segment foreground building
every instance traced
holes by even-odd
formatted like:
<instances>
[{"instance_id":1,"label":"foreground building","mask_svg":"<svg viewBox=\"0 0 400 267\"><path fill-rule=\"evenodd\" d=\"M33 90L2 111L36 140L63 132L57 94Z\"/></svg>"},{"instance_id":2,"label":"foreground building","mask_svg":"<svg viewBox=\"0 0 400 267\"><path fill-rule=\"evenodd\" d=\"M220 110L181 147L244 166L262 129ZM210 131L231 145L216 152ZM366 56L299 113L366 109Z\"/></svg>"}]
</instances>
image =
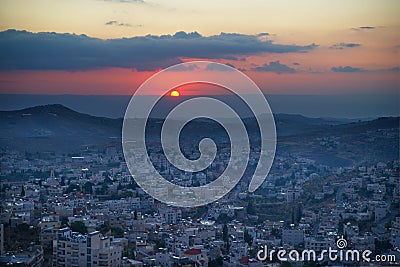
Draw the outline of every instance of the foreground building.
<instances>
[{"instance_id":1,"label":"foreground building","mask_svg":"<svg viewBox=\"0 0 400 267\"><path fill-rule=\"evenodd\" d=\"M123 248L113 242L113 237L104 237L97 231L83 235L77 232L73 232L68 228L64 228L57 231L57 238L53 242L53 266L58 267L76 267L81 266L94 267L103 266L118 267L122 266L122 252Z\"/></svg>"}]
</instances>

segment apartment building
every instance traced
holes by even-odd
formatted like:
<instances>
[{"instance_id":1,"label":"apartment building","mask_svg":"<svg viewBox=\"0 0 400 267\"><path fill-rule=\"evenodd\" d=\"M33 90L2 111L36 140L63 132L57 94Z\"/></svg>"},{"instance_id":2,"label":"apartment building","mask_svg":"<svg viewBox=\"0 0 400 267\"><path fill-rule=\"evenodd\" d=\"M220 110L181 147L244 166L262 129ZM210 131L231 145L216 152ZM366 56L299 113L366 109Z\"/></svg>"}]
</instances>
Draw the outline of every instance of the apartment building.
<instances>
[{"instance_id":1,"label":"apartment building","mask_svg":"<svg viewBox=\"0 0 400 267\"><path fill-rule=\"evenodd\" d=\"M122 252L123 248L113 242L113 237L104 237L97 231L83 235L79 233L73 232L68 228L64 228L57 231L57 238L53 242L53 266L62 267L78 267L82 266L93 267L107 266L112 267L118 267L122 266Z\"/></svg>"}]
</instances>

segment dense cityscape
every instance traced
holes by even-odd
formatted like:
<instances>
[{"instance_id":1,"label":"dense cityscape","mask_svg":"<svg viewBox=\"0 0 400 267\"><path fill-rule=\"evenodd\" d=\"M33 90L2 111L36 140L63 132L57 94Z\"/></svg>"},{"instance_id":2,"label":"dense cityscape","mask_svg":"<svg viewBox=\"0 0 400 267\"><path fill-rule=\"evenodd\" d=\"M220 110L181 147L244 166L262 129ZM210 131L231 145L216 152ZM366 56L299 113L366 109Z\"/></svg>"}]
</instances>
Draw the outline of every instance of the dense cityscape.
<instances>
[{"instance_id":1,"label":"dense cityscape","mask_svg":"<svg viewBox=\"0 0 400 267\"><path fill-rule=\"evenodd\" d=\"M138 186L127 168L120 146L115 143L102 149L88 148L80 152L61 155L41 152L34 153L5 150L1 151L1 247L0 265L23 266L291 266L306 266L359 264L369 266L380 265L375 256L379 255L383 264L399 264L400 256L400 188L399 161L378 162L347 167L330 167L304 157L289 154L285 156L277 155L270 173L263 185L254 193L246 193L247 182L245 178L230 193L218 201L208 205L194 208L179 208L166 205L153 199ZM258 251L267 246L269 250L313 250L317 252L337 247L338 238L346 239L346 249L372 250L371 262L361 261L354 258L346 261L333 261L325 257L318 261L286 261L276 257L260 259ZM201 185L208 182L205 174L173 180L189 186ZM333 141L318 139L320 146L334 145ZM220 166L216 163L213 168L217 171Z\"/></svg>"},{"instance_id":2,"label":"dense cityscape","mask_svg":"<svg viewBox=\"0 0 400 267\"><path fill-rule=\"evenodd\" d=\"M175 0L0 0L0 267L321 267L389 267L400 266L400 0L300 0L296 1L272 0L195 1Z\"/></svg>"}]
</instances>

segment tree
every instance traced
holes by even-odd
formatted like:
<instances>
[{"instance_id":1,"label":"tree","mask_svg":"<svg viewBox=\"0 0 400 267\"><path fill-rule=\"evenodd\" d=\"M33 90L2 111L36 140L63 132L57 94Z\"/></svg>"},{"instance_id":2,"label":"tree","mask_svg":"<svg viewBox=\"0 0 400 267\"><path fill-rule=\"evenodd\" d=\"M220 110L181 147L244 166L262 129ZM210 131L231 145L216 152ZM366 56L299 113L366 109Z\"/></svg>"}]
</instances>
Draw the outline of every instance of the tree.
<instances>
[{"instance_id":1,"label":"tree","mask_svg":"<svg viewBox=\"0 0 400 267\"><path fill-rule=\"evenodd\" d=\"M87 227L85 225L82 221L76 221L72 222L70 227L73 232L78 232L82 234L86 234L88 231L87 232Z\"/></svg>"},{"instance_id":2,"label":"tree","mask_svg":"<svg viewBox=\"0 0 400 267\"><path fill-rule=\"evenodd\" d=\"M254 207L253 200L250 200L247 207L247 214L251 215L255 215L256 213L256 211Z\"/></svg>"},{"instance_id":3,"label":"tree","mask_svg":"<svg viewBox=\"0 0 400 267\"><path fill-rule=\"evenodd\" d=\"M300 223L302 216L302 206L299 202L298 206L297 215L297 223Z\"/></svg>"},{"instance_id":4,"label":"tree","mask_svg":"<svg viewBox=\"0 0 400 267\"><path fill-rule=\"evenodd\" d=\"M101 188L96 188L95 192L97 196L98 195L104 195L108 194L108 186L107 184L103 184L102 183Z\"/></svg>"},{"instance_id":5,"label":"tree","mask_svg":"<svg viewBox=\"0 0 400 267\"><path fill-rule=\"evenodd\" d=\"M21 233L26 233L29 229L29 225L26 223L20 223L22 224L18 224L16 228L17 231Z\"/></svg>"},{"instance_id":6,"label":"tree","mask_svg":"<svg viewBox=\"0 0 400 267\"><path fill-rule=\"evenodd\" d=\"M244 238L245 242L247 242L250 247L253 241L253 238L251 236L246 229L244 233Z\"/></svg>"},{"instance_id":7,"label":"tree","mask_svg":"<svg viewBox=\"0 0 400 267\"><path fill-rule=\"evenodd\" d=\"M133 196L133 192L129 191L124 191L126 192L122 192L118 197L119 199L124 198L134 197Z\"/></svg>"},{"instance_id":8,"label":"tree","mask_svg":"<svg viewBox=\"0 0 400 267\"><path fill-rule=\"evenodd\" d=\"M68 194L74 191L74 190L79 191L80 189L79 185L75 184L70 184L66 190L65 193Z\"/></svg>"},{"instance_id":9,"label":"tree","mask_svg":"<svg viewBox=\"0 0 400 267\"><path fill-rule=\"evenodd\" d=\"M106 235L109 230L110 232L110 227L108 223L107 222L101 225L99 231L102 233L100 234Z\"/></svg>"},{"instance_id":10,"label":"tree","mask_svg":"<svg viewBox=\"0 0 400 267\"><path fill-rule=\"evenodd\" d=\"M207 206L199 206L201 207L197 207L196 210L196 214L193 216L196 218L201 218L205 213L206 215L208 208L207 210Z\"/></svg>"},{"instance_id":11,"label":"tree","mask_svg":"<svg viewBox=\"0 0 400 267\"><path fill-rule=\"evenodd\" d=\"M22 184L21 192L20 196L23 197L25 196L25 190L23 185Z\"/></svg>"},{"instance_id":12,"label":"tree","mask_svg":"<svg viewBox=\"0 0 400 267\"><path fill-rule=\"evenodd\" d=\"M163 240L158 239L156 240L155 241L155 249L164 248L165 248L165 244Z\"/></svg>"},{"instance_id":13,"label":"tree","mask_svg":"<svg viewBox=\"0 0 400 267\"><path fill-rule=\"evenodd\" d=\"M84 184L83 188L83 192L86 194L92 194L93 192L92 186L95 185L92 182L88 181Z\"/></svg>"},{"instance_id":14,"label":"tree","mask_svg":"<svg viewBox=\"0 0 400 267\"><path fill-rule=\"evenodd\" d=\"M61 227L65 227L68 226L68 218L66 217L62 217L60 221L61 221Z\"/></svg>"},{"instance_id":15,"label":"tree","mask_svg":"<svg viewBox=\"0 0 400 267\"><path fill-rule=\"evenodd\" d=\"M130 182L126 188L129 189L136 189L138 187L136 182L134 180Z\"/></svg>"},{"instance_id":16,"label":"tree","mask_svg":"<svg viewBox=\"0 0 400 267\"><path fill-rule=\"evenodd\" d=\"M124 232L122 228L118 227L112 227L111 230L111 235L115 237L119 238L123 237Z\"/></svg>"},{"instance_id":17,"label":"tree","mask_svg":"<svg viewBox=\"0 0 400 267\"><path fill-rule=\"evenodd\" d=\"M101 188L101 191L103 195L107 194L108 192L108 185L107 184L103 184Z\"/></svg>"},{"instance_id":18,"label":"tree","mask_svg":"<svg viewBox=\"0 0 400 267\"><path fill-rule=\"evenodd\" d=\"M228 229L228 228L226 224L224 224L223 229L223 239L226 243L227 242L229 238Z\"/></svg>"},{"instance_id":19,"label":"tree","mask_svg":"<svg viewBox=\"0 0 400 267\"><path fill-rule=\"evenodd\" d=\"M208 266L211 267L218 267L223 266L223 257L218 257L217 259L210 261Z\"/></svg>"},{"instance_id":20,"label":"tree","mask_svg":"<svg viewBox=\"0 0 400 267\"><path fill-rule=\"evenodd\" d=\"M107 178L106 176L103 182L105 184L112 184L113 182L110 177L107 176Z\"/></svg>"},{"instance_id":21,"label":"tree","mask_svg":"<svg viewBox=\"0 0 400 267\"><path fill-rule=\"evenodd\" d=\"M226 213L222 213L220 214L219 215L217 221L217 223L223 223L225 224L231 221L231 219Z\"/></svg>"}]
</instances>

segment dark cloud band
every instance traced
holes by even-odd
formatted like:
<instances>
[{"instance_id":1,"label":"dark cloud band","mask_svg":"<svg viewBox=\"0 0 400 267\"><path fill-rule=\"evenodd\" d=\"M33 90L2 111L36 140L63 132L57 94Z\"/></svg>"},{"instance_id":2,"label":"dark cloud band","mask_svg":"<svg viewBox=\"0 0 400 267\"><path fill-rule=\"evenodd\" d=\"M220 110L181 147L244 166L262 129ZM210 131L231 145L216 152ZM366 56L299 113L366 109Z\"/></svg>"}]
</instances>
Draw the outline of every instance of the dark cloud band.
<instances>
[{"instance_id":1,"label":"dark cloud band","mask_svg":"<svg viewBox=\"0 0 400 267\"><path fill-rule=\"evenodd\" d=\"M25 31L8 30L0 33L0 69L5 70L11 69L30 70L81 70L111 67L132 68L140 70L152 70L161 68L181 62L180 58L227 59L237 59L237 56L248 55L255 55L265 53L291 53L306 52L314 49L318 46L313 44L305 46L277 44L269 40L264 40L258 35L250 35L230 33L223 33L209 37L203 36L196 32L191 33L179 32L173 35L165 35L157 36L151 35L128 38L112 39L104 40L83 35L50 33L33 33ZM119 22L110 22L111 25Z\"/></svg>"},{"instance_id":2,"label":"dark cloud band","mask_svg":"<svg viewBox=\"0 0 400 267\"><path fill-rule=\"evenodd\" d=\"M364 72L367 71L361 68L357 68L349 66L345 66L345 67L340 66L338 67L333 67L330 69L334 72L351 72L349 73L358 72Z\"/></svg>"},{"instance_id":3,"label":"dark cloud band","mask_svg":"<svg viewBox=\"0 0 400 267\"><path fill-rule=\"evenodd\" d=\"M334 44L328 48L340 50L347 48L351 48L360 47L361 45L362 44L354 43L345 43L341 42L343 43L338 43Z\"/></svg>"},{"instance_id":4,"label":"dark cloud band","mask_svg":"<svg viewBox=\"0 0 400 267\"><path fill-rule=\"evenodd\" d=\"M271 63L265 64L261 66L256 67L251 70L255 71L259 71L274 72L278 74L287 73L296 73L296 71L295 69L288 66L279 62L280 61L272 61Z\"/></svg>"}]
</instances>

